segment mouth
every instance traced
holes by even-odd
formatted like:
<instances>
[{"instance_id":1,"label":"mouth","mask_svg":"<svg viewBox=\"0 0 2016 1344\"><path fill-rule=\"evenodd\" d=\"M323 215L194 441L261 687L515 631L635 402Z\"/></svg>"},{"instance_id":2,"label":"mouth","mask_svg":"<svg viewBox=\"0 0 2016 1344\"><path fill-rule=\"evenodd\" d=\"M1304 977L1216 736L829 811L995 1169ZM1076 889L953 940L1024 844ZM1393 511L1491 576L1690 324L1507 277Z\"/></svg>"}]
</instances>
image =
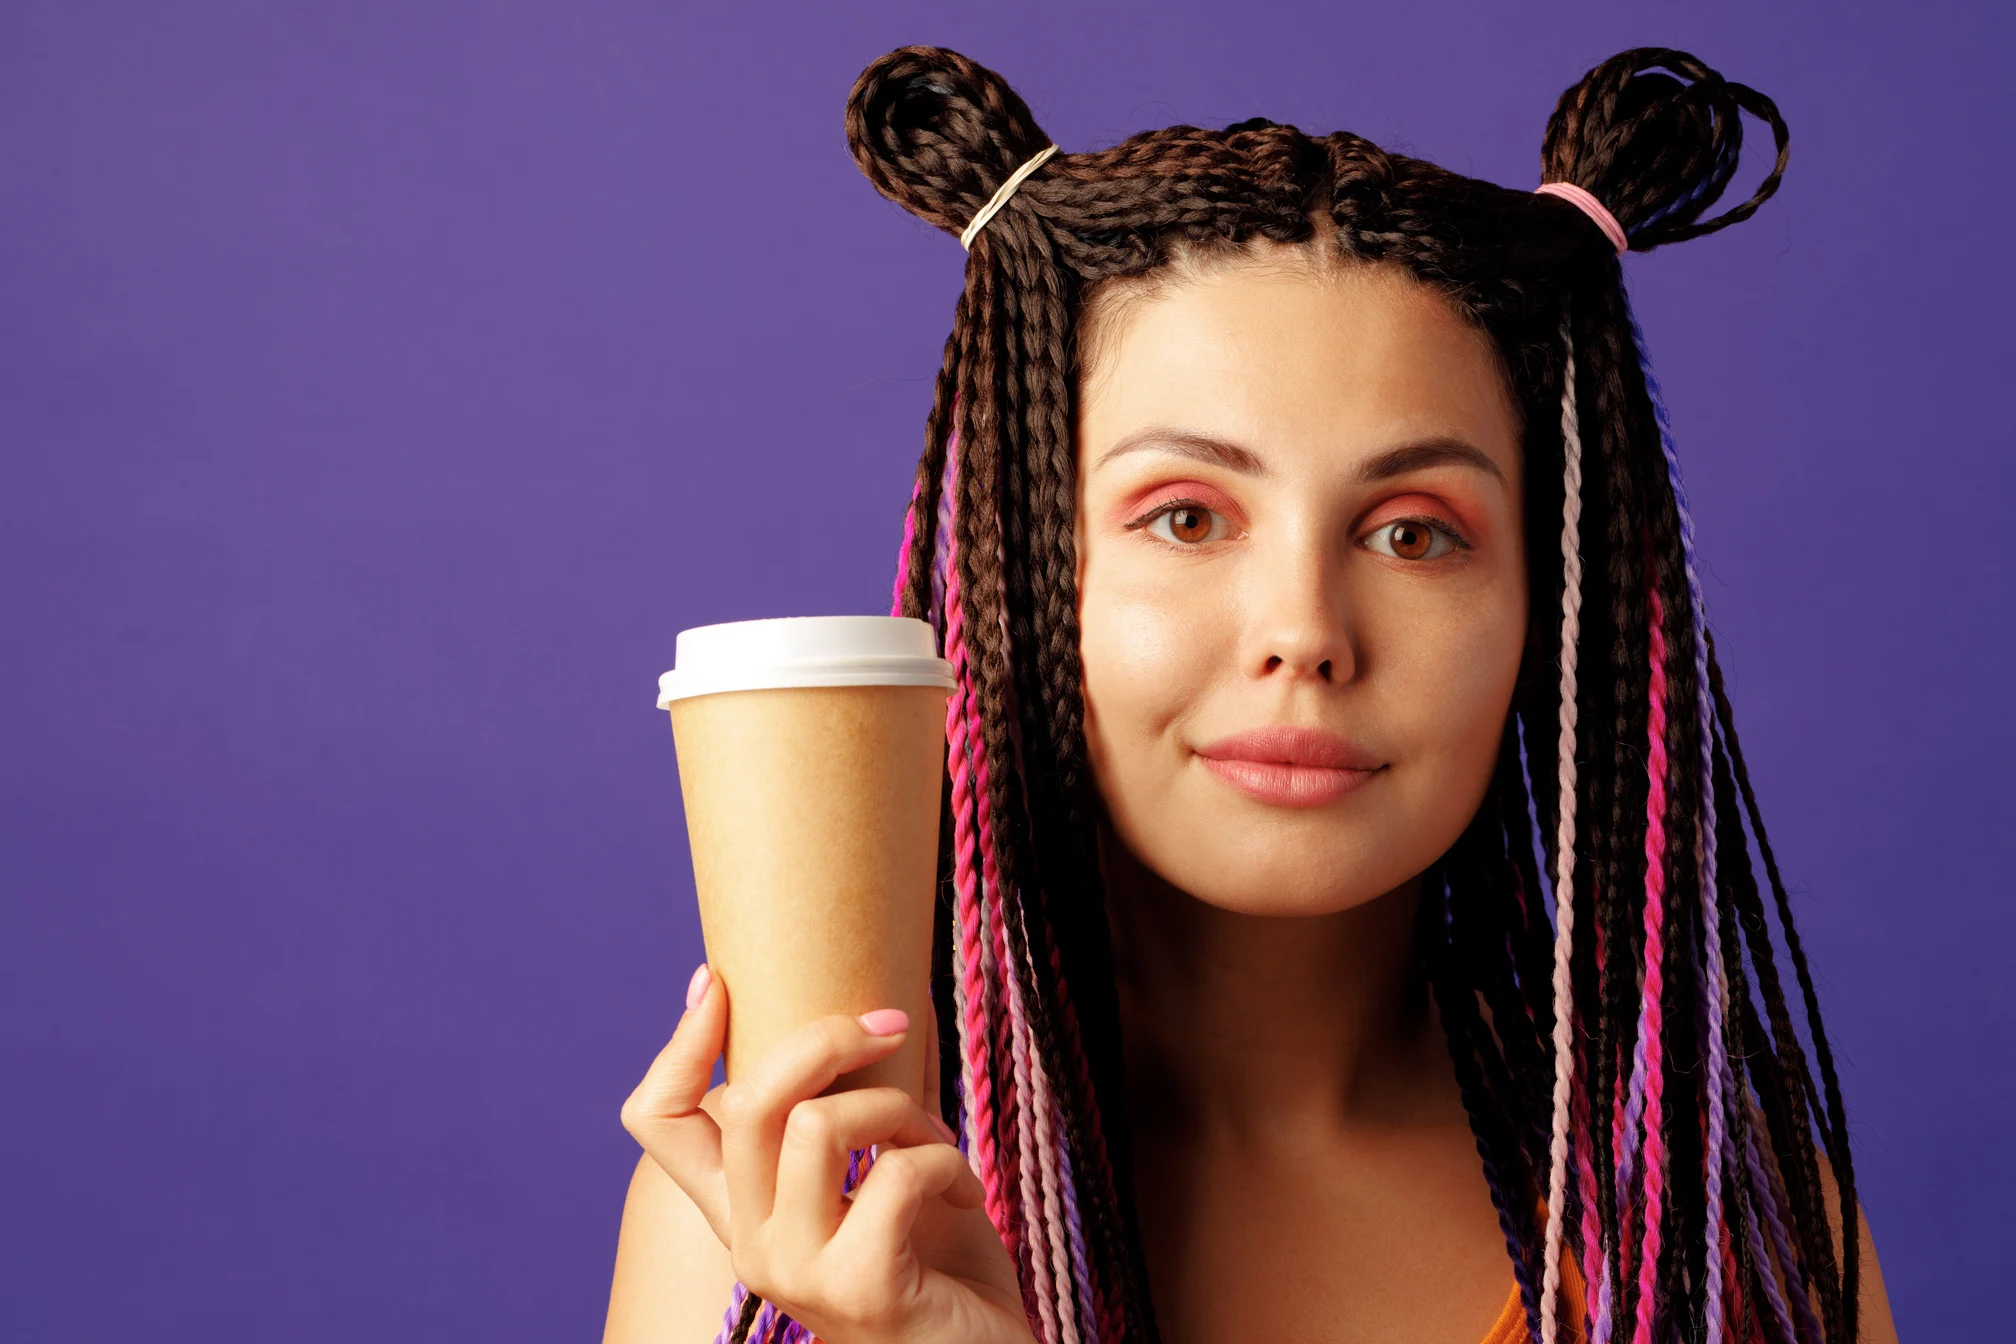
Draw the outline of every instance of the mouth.
<instances>
[{"instance_id":1,"label":"mouth","mask_svg":"<svg viewBox=\"0 0 2016 1344\"><path fill-rule=\"evenodd\" d=\"M1315 729L1275 726L1234 734L1193 750L1208 770L1230 785L1258 801L1278 806L1315 807L1336 801L1366 784L1388 764L1339 735Z\"/></svg>"}]
</instances>

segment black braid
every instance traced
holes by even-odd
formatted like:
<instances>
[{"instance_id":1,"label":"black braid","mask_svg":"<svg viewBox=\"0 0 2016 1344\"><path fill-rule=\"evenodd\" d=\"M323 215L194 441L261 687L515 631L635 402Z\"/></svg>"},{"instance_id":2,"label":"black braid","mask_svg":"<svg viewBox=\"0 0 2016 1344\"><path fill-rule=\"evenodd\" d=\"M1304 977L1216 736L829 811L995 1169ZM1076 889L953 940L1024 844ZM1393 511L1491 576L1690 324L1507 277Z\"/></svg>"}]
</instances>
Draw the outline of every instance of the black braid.
<instances>
[{"instance_id":1,"label":"black braid","mask_svg":"<svg viewBox=\"0 0 2016 1344\"><path fill-rule=\"evenodd\" d=\"M1489 1030L1479 1014L1476 991L1469 986L1456 929L1462 915L1456 892L1468 877L1467 833L1446 858L1423 876L1417 934L1459 1089L1472 1125L1473 1138L1531 1329L1537 1339L1539 1328L1537 1273L1531 1233L1531 1199L1537 1197L1529 1181L1520 1181L1515 1164L1520 1145L1505 1129L1500 1110L1486 1084L1483 1061L1493 1056Z\"/></svg>"},{"instance_id":2,"label":"black braid","mask_svg":"<svg viewBox=\"0 0 2016 1344\"><path fill-rule=\"evenodd\" d=\"M1642 895L1645 878L1642 834L1648 788L1644 742L1647 734L1649 671L1639 651L1648 645L1639 527L1638 484L1630 457L1612 453L1605 460L1608 624L1610 663L1601 678L1613 688L1611 707L1609 818L1599 859L1602 873L1597 910L1606 927L1608 953L1603 969L1602 1035L1599 1044L1603 1070L1596 1095L1608 1099L1620 1070L1626 1070L1635 1048L1637 977L1632 972L1643 963ZM1592 366L1586 385L1592 390L1597 425L1621 421L1622 388L1614 382L1617 358L1602 367L1603 346L1593 341L1587 356ZM1633 1312L1636 1276L1626 1273L1622 1257L1623 1227L1612 1238L1612 1281L1619 1289L1619 1319L1628 1319ZM1604 1155L1601 1173L1614 1173L1617 1155L1609 1149L1609 1125L1598 1123ZM1604 1196L1606 1209L1616 1209L1621 1197L1612 1177Z\"/></svg>"},{"instance_id":3,"label":"black braid","mask_svg":"<svg viewBox=\"0 0 2016 1344\"><path fill-rule=\"evenodd\" d=\"M1822 1130L1838 1187L1843 1246L1842 1267L1838 1290L1839 1325L1829 1322L1830 1336L1836 1328L1849 1340L1857 1338L1859 1246L1859 1223L1846 1119L1838 1076L1820 1013L1810 967L1791 916L1789 898L1766 834L1734 725L1711 635L1708 641L1711 687L1743 799L1774 893L1780 925L1799 981L1807 1020L1825 1087L1827 1123ZM1812 1087L1811 1074L1804 1071L1802 1058L1801 1076L1809 1093Z\"/></svg>"}]
</instances>

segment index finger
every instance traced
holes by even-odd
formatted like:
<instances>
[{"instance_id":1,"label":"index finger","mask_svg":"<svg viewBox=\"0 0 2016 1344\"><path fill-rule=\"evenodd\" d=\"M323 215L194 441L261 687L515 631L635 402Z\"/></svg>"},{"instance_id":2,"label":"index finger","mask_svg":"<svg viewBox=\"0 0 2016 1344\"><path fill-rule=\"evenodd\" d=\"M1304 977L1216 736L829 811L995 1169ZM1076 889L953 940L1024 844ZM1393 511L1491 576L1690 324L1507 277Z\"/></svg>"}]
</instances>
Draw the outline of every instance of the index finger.
<instances>
[{"instance_id":1,"label":"index finger","mask_svg":"<svg viewBox=\"0 0 2016 1344\"><path fill-rule=\"evenodd\" d=\"M729 1084L722 1096L722 1158L735 1227L749 1227L768 1220L774 1205L777 1169L784 1130L790 1110L798 1103L823 1093L838 1077L886 1057L902 1044L908 1026L907 1013L884 1008L858 1018L837 1014L814 1020L785 1037L758 1059L745 1077Z\"/></svg>"}]
</instances>

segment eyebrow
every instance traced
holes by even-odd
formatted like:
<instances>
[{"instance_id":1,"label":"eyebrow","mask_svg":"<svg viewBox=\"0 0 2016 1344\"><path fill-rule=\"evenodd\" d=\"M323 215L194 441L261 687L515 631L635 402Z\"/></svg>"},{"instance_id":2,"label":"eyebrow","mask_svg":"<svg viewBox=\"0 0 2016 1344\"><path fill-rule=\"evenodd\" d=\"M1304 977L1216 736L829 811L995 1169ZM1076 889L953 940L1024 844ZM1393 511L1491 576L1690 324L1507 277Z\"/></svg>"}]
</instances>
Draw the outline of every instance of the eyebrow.
<instances>
[{"instance_id":1,"label":"eyebrow","mask_svg":"<svg viewBox=\"0 0 2016 1344\"><path fill-rule=\"evenodd\" d=\"M1124 436L1098 458L1095 468L1126 454L1139 451L1155 451L1210 462L1239 474L1262 477L1269 474L1260 456L1244 446L1200 432L1165 426L1149 426ZM1364 461L1356 475L1360 484L1371 484L1410 472L1440 465L1462 466L1481 471L1505 484L1504 474L1488 453L1464 440L1450 435L1433 435L1390 448Z\"/></svg>"}]
</instances>

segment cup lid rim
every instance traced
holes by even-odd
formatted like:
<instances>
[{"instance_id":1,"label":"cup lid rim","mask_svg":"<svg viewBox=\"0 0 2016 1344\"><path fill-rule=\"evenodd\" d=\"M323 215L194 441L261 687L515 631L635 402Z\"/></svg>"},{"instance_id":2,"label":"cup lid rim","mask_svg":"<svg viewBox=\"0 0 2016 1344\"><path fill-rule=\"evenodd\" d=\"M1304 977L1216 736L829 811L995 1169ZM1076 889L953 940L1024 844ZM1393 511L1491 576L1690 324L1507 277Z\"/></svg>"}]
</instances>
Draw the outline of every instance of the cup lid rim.
<instances>
[{"instance_id":1,"label":"cup lid rim","mask_svg":"<svg viewBox=\"0 0 2016 1344\"><path fill-rule=\"evenodd\" d=\"M935 632L926 621L905 617L846 615L769 618L692 627L680 632L675 643L675 667L660 675L657 707L665 708L675 700L725 691L806 686L885 685L955 686L950 664L937 653Z\"/></svg>"}]
</instances>

